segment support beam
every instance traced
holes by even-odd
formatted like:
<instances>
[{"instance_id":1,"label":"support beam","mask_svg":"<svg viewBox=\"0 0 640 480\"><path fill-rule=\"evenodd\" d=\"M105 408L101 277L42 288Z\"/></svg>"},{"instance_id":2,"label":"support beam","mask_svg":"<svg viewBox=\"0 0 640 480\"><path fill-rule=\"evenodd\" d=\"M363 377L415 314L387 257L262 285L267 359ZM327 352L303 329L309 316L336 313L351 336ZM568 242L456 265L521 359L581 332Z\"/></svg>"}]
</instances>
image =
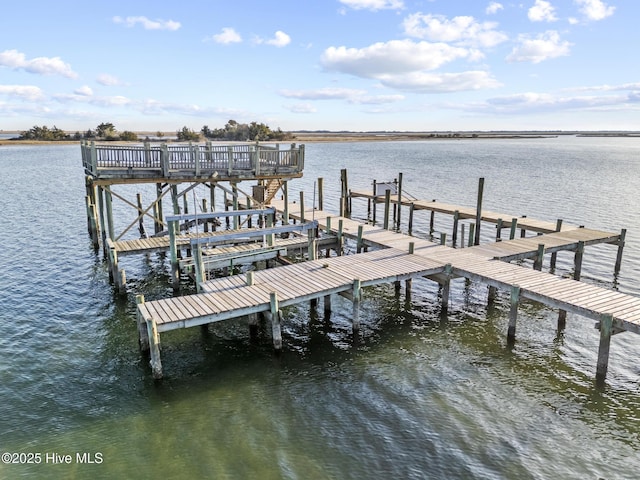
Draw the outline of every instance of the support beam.
<instances>
[{"instance_id":1,"label":"support beam","mask_svg":"<svg viewBox=\"0 0 640 480\"><path fill-rule=\"evenodd\" d=\"M579 281L581 277L581 273L582 263L585 245L584 241L579 241L575 252L574 259L574 280Z\"/></svg>"},{"instance_id":2,"label":"support beam","mask_svg":"<svg viewBox=\"0 0 640 480\"><path fill-rule=\"evenodd\" d=\"M615 266L614 273L616 276L620 273L622 259L623 251L625 245L626 229L622 229L620 235L618 242L618 248Z\"/></svg>"},{"instance_id":3,"label":"support beam","mask_svg":"<svg viewBox=\"0 0 640 480\"><path fill-rule=\"evenodd\" d=\"M448 311L448 307L450 292L450 282L452 274L452 265L448 263L445 265L444 272L445 279L442 284L441 293L441 313L445 315Z\"/></svg>"},{"instance_id":4,"label":"support beam","mask_svg":"<svg viewBox=\"0 0 640 480\"><path fill-rule=\"evenodd\" d=\"M270 293L270 314L272 326L272 333L274 348L276 351L280 351L282 348L281 319L281 312L279 308L279 303L276 291Z\"/></svg>"},{"instance_id":5,"label":"support beam","mask_svg":"<svg viewBox=\"0 0 640 480\"><path fill-rule=\"evenodd\" d=\"M544 258L545 246L544 244L540 244L539 243L538 248L534 262L533 268L536 270L541 271L543 263Z\"/></svg>"}]
</instances>

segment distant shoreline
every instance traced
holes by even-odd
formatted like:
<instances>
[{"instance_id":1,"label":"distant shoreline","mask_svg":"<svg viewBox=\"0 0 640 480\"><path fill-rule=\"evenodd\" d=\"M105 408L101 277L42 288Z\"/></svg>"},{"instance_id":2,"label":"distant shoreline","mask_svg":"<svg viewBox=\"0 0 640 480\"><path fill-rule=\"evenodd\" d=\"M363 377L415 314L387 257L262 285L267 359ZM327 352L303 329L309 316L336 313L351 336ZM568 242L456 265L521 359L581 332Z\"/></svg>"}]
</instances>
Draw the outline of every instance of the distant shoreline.
<instances>
[{"instance_id":1,"label":"distant shoreline","mask_svg":"<svg viewBox=\"0 0 640 480\"><path fill-rule=\"evenodd\" d=\"M527 139L556 138L561 136L620 138L640 138L640 132L598 132L532 131L466 132L342 132L320 131L293 131L291 140L282 140L278 143L294 142L299 143L332 142L366 142L389 141L459 140L506 139ZM7 145L52 145L79 144L78 140L45 141L33 140L0 139L0 146ZM143 141L146 132L139 133L141 139L136 142L129 142L115 141L114 144L123 143L139 143ZM173 143L173 138L155 139L152 143L164 142ZM3 131L2 133L20 135L20 132ZM109 143L111 142L97 140L101 143ZM278 141L268 141L267 143L273 143Z\"/></svg>"}]
</instances>

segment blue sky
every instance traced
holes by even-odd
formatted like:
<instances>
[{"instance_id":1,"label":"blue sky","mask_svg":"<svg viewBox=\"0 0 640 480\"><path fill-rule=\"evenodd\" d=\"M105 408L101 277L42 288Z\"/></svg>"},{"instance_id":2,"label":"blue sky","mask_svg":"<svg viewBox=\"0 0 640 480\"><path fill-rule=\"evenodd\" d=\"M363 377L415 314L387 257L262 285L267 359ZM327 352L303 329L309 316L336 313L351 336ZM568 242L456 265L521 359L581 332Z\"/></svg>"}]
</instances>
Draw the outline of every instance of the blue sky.
<instances>
[{"instance_id":1,"label":"blue sky","mask_svg":"<svg viewBox=\"0 0 640 480\"><path fill-rule=\"evenodd\" d=\"M222 127L230 118L242 123L256 121L287 130L547 130L640 130L640 63L638 59L640 3L635 0L527 0L519 2L482 0L223 0L167 2L120 1L96 2L31 0L4 6L0 21L0 130L24 130L36 125L56 126L66 130L85 130L110 121L119 130L175 131L183 128Z\"/></svg>"}]
</instances>

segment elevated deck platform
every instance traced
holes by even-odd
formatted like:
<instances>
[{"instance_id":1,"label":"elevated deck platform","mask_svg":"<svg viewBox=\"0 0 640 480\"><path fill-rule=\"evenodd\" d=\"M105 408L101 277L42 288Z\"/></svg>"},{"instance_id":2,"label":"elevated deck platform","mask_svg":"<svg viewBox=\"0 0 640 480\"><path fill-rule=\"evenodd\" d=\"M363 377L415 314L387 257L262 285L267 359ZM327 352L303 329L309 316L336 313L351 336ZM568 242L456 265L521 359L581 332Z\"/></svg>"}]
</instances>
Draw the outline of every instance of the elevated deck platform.
<instances>
[{"instance_id":1,"label":"elevated deck platform","mask_svg":"<svg viewBox=\"0 0 640 480\"><path fill-rule=\"evenodd\" d=\"M81 145L82 159L86 174L93 179L94 185L107 185L119 183L171 182L175 183L200 180L205 181L235 181L257 179L290 178L302 177L304 165L304 145L297 146L293 144L281 150L279 144L244 144L222 145L209 142L203 145L195 144L152 145L148 143L141 145L94 144L82 141Z\"/></svg>"}]
</instances>

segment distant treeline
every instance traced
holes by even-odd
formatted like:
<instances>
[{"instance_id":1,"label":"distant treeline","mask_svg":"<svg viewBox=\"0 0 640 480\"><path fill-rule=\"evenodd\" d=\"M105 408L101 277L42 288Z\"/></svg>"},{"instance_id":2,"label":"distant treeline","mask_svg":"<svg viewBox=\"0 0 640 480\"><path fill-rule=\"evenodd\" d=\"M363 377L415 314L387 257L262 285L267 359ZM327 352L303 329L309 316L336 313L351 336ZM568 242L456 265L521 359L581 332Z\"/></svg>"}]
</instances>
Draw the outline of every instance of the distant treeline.
<instances>
[{"instance_id":1,"label":"distant treeline","mask_svg":"<svg viewBox=\"0 0 640 480\"><path fill-rule=\"evenodd\" d=\"M185 126L176 132L177 141L199 141L203 139L239 141L254 141L285 140L294 138L291 133L284 132L279 128L274 131L267 125L263 123L252 122L248 124L242 124L230 119L223 128L211 129L206 125L201 128L200 132L196 132ZM130 131L119 132L111 122L99 124L95 129L89 129L84 132L77 132L70 134L55 126L51 128L44 126L35 126L27 131L23 131L17 139L22 140L54 141L75 140L132 141L141 141L137 133ZM166 135L159 131L153 136L157 139L161 139ZM144 140L149 140L148 135Z\"/></svg>"}]
</instances>

